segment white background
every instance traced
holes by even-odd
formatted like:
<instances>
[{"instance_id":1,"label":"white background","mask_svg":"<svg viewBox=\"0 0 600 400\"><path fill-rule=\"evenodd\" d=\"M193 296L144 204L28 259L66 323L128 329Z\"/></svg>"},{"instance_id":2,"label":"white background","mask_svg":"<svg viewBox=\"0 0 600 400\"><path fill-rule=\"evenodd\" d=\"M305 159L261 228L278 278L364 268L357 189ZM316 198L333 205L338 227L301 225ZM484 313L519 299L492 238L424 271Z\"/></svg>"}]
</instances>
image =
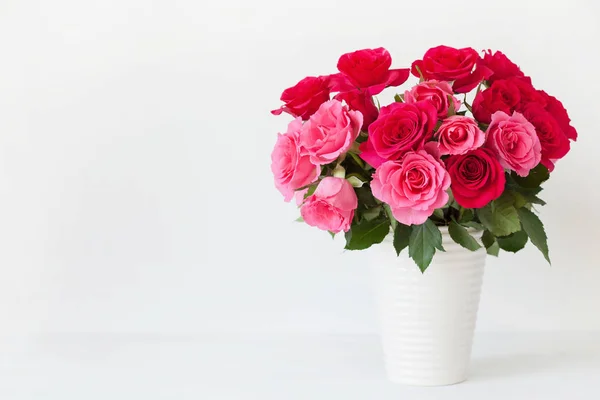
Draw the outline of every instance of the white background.
<instances>
[{"instance_id":1,"label":"white background","mask_svg":"<svg viewBox=\"0 0 600 400\"><path fill-rule=\"evenodd\" d=\"M488 261L478 327L479 331L600 330L600 263L597 258L600 235L599 137L598 123L600 13L595 0L551 1L359 1L197 1L193 0L11 1L0 2L0 319L3 333L88 332L190 334L205 332L268 332L375 333L366 253L344 253L342 241L331 241L327 234L292 221L299 215L294 204L285 204L271 182L270 153L278 131L284 130L290 117L270 115L282 90L305 76L333 73L340 54L361 48L384 46L393 54L393 67L405 67L430 47L441 44L503 50L542 88L564 101L581 136L568 157L559 163L542 196L548 203L541 213L548 232L553 265L549 268L535 248Z\"/></svg>"}]
</instances>

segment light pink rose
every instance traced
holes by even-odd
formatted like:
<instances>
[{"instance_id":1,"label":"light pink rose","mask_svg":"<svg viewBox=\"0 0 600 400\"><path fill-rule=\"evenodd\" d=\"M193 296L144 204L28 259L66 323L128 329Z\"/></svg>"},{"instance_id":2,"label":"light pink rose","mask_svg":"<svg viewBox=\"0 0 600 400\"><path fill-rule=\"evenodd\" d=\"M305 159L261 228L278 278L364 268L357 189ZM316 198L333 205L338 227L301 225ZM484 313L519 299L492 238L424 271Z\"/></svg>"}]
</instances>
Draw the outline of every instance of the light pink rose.
<instances>
[{"instance_id":1,"label":"light pink rose","mask_svg":"<svg viewBox=\"0 0 600 400\"><path fill-rule=\"evenodd\" d=\"M358 200L355 192L351 184L346 179L335 177L325 177L319 184L313 195L309 196L305 201L301 208L301 214L305 222L309 225L318 227L319 229L326 230L336 233L342 231L347 232L350 228L353 217L358 204Z\"/></svg>"},{"instance_id":2,"label":"light pink rose","mask_svg":"<svg viewBox=\"0 0 600 400\"><path fill-rule=\"evenodd\" d=\"M541 145L534 126L520 113L514 112L511 116L501 111L497 111L492 116L491 122L487 130L487 140L486 145L492 149L496 154L502 166L505 168L513 170L520 176L527 176L530 170L539 164L541 157Z\"/></svg>"},{"instance_id":3,"label":"light pink rose","mask_svg":"<svg viewBox=\"0 0 600 400\"><path fill-rule=\"evenodd\" d=\"M465 116L455 115L444 119L435 135L438 140L438 146L441 155L445 155L449 154L453 155L464 154L469 151L480 147L484 144L486 136L484 132L479 127L477 123L473 118Z\"/></svg>"},{"instance_id":4,"label":"light pink rose","mask_svg":"<svg viewBox=\"0 0 600 400\"><path fill-rule=\"evenodd\" d=\"M363 121L362 113L355 111L351 111L338 100L331 100L322 104L319 108L304 125L300 134L299 142L304 154L308 154L313 164L321 165L331 163L348 150L359 134Z\"/></svg>"},{"instance_id":5,"label":"light pink rose","mask_svg":"<svg viewBox=\"0 0 600 400\"><path fill-rule=\"evenodd\" d=\"M315 181L318 177L320 173L320 167L312 164L308 155L301 155L298 140L300 130L302 126L301 118L297 118L288 125L288 131L284 134L279 134L277 141L271 155L271 169L274 176L276 188L284 195L285 201L290 201L294 195L294 191Z\"/></svg>"},{"instance_id":6,"label":"light pink rose","mask_svg":"<svg viewBox=\"0 0 600 400\"><path fill-rule=\"evenodd\" d=\"M419 83L404 94L404 101L407 103L415 103L422 100L427 100L436 108L439 118L443 119L447 117L451 104L456 112L459 109L461 102L454 97L452 88L448 82L434 80L430 80Z\"/></svg>"},{"instance_id":7,"label":"light pink rose","mask_svg":"<svg viewBox=\"0 0 600 400\"><path fill-rule=\"evenodd\" d=\"M440 160L424 150L409 152L399 161L387 161L378 168L373 176L371 186L374 197L388 204L395 218L405 225L422 224L432 215L435 209L444 206L450 197L446 192L451 183L450 177Z\"/></svg>"}]
</instances>

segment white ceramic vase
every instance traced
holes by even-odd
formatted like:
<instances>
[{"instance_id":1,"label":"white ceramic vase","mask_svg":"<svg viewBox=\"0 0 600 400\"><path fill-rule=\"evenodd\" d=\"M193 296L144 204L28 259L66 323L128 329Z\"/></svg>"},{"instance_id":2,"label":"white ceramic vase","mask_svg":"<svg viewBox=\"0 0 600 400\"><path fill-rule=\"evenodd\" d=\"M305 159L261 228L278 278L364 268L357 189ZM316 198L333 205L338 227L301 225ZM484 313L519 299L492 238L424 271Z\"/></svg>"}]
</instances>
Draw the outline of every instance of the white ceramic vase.
<instances>
[{"instance_id":1,"label":"white ceramic vase","mask_svg":"<svg viewBox=\"0 0 600 400\"><path fill-rule=\"evenodd\" d=\"M391 235L381 244L372 249L373 265L375 276L375 290L378 307L385 366L389 380L409 385L428 386L448 385L466 381L480 296L486 254L485 249L472 252L455 243L450 237L446 228L441 228L445 252L437 251L428 269L423 274L409 257L407 248L397 257L392 245Z\"/></svg>"}]
</instances>

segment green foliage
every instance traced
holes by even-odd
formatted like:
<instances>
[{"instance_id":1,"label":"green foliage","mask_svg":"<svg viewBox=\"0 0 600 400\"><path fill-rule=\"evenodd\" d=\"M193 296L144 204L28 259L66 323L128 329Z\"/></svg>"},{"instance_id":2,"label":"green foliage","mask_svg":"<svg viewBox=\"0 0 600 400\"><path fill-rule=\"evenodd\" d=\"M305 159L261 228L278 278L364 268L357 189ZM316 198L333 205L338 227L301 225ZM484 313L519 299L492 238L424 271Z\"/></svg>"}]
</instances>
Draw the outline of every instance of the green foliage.
<instances>
[{"instance_id":1,"label":"green foliage","mask_svg":"<svg viewBox=\"0 0 600 400\"><path fill-rule=\"evenodd\" d=\"M359 188L354 188L357 195L359 204L359 208L370 208L378 206L378 202L374 197L371 191L370 186L366 184Z\"/></svg>"},{"instance_id":2,"label":"green foliage","mask_svg":"<svg viewBox=\"0 0 600 400\"><path fill-rule=\"evenodd\" d=\"M346 240L346 244L345 249L352 250L362 250L368 248L374 244L381 243L390 231L390 224L387 218L379 218L372 220L368 220L364 219L356 224L352 225L350 230L345 234Z\"/></svg>"},{"instance_id":3,"label":"green foliage","mask_svg":"<svg viewBox=\"0 0 600 400\"><path fill-rule=\"evenodd\" d=\"M401 251L409 245L409 241L412 230L412 227L397 222L394 232L393 244L396 251L397 255L399 255Z\"/></svg>"},{"instance_id":4,"label":"green foliage","mask_svg":"<svg viewBox=\"0 0 600 400\"><path fill-rule=\"evenodd\" d=\"M458 222L462 224L472 221L474 217L474 213L473 209L466 208L460 207L459 211L459 215Z\"/></svg>"},{"instance_id":5,"label":"green foliage","mask_svg":"<svg viewBox=\"0 0 600 400\"><path fill-rule=\"evenodd\" d=\"M424 224L412 226L412 231L409 240L409 255L415 262L422 272L424 272L430 264L437 249L444 251L442 244L442 237L438 227L428 218Z\"/></svg>"},{"instance_id":6,"label":"green foliage","mask_svg":"<svg viewBox=\"0 0 600 400\"><path fill-rule=\"evenodd\" d=\"M484 230L484 226L480 223L475 221L467 221L469 222L464 222L460 224L463 225L463 226L473 228L477 230Z\"/></svg>"},{"instance_id":7,"label":"green foliage","mask_svg":"<svg viewBox=\"0 0 600 400\"><path fill-rule=\"evenodd\" d=\"M520 177L514 172L511 173L511 176L516 183L520 186L524 188L535 188L539 187L542 183L548 179L550 175L548 169L540 163L536 167L532 169L526 177Z\"/></svg>"},{"instance_id":8,"label":"green foliage","mask_svg":"<svg viewBox=\"0 0 600 400\"><path fill-rule=\"evenodd\" d=\"M383 204L383 207L388 218L389 218L392 229L395 230L396 227L398 223L394 216L393 217L393 213L389 205L385 204Z\"/></svg>"},{"instance_id":9,"label":"green foliage","mask_svg":"<svg viewBox=\"0 0 600 400\"><path fill-rule=\"evenodd\" d=\"M551 263L549 256L549 252L547 242L547 237L542 223L538 217L531 211L525 208L520 208L518 212L524 230L527 234L534 245L541 251L548 263Z\"/></svg>"},{"instance_id":10,"label":"green foliage","mask_svg":"<svg viewBox=\"0 0 600 400\"><path fill-rule=\"evenodd\" d=\"M482 242L486 248L487 253L493 256L498 256L499 252L499 246L494 235L488 230L484 230L482 237Z\"/></svg>"},{"instance_id":11,"label":"green foliage","mask_svg":"<svg viewBox=\"0 0 600 400\"><path fill-rule=\"evenodd\" d=\"M520 250L524 248L528 240L528 235L524 230L520 230L510 235L503 237L499 237L496 239L500 248L506 251L515 253Z\"/></svg>"},{"instance_id":12,"label":"green foliage","mask_svg":"<svg viewBox=\"0 0 600 400\"><path fill-rule=\"evenodd\" d=\"M518 180L520 178L514 174L510 174L506 173L506 188L515 198L516 208L525 207L527 203L543 205L547 203L537 196L543 189L543 188L539 186L535 187L525 187L520 185L515 179L515 176ZM529 184L526 179L525 184Z\"/></svg>"},{"instance_id":13,"label":"green foliage","mask_svg":"<svg viewBox=\"0 0 600 400\"><path fill-rule=\"evenodd\" d=\"M509 192L505 192L502 196L484 207L477 210L477 215L482 223L486 228L488 230L496 236L506 236L518 231L521 229L517 212L517 210L514 205L515 198Z\"/></svg>"},{"instance_id":14,"label":"green foliage","mask_svg":"<svg viewBox=\"0 0 600 400\"><path fill-rule=\"evenodd\" d=\"M481 246L469 233L466 228L454 221L451 221L448 227L449 234L454 241L463 247L469 250L474 251L478 250Z\"/></svg>"},{"instance_id":15,"label":"green foliage","mask_svg":"<svg viewBox=\"0 0 600 400\"><path fill-rule=\"evenodd\" d=\"M368 220L372 220L380 216L381 215L382 207L378 206L373 208L368 209L361 213L361 218Z\"/></svg>"}]
</instances>

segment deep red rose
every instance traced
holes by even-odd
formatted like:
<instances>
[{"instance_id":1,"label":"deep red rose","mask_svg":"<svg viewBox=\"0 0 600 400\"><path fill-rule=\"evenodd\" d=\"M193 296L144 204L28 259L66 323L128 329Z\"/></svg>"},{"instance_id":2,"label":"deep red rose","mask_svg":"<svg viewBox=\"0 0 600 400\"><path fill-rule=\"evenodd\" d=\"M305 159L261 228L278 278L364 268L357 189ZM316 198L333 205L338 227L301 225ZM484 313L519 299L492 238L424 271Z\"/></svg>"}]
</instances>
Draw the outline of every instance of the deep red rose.
<instances>
[{"instance_id":1,"label":"deep red rose","mask_svg":"<svg viewBox=\"0 0 600 400\"><path fill-rule=\"evenodd\" d=\"M337 66L340 73L331 76L331 90L343 92L359 89L369 95L375 95L381 92L384 88L392 86L399 86L407 80L410 74L409 69L390 69L392 61L391 56L387 50L383 48L378 48L374 49L364 49L342 55L339 59Z\"/></svg>"},{"instance_id":2,"label":"deep red rose","mask_svg":"<svg viewBox=\"0 0 600 400\"><path fill-rule=\"evenodd\" d=\"M502 111L507 114L511 114L515 107L520 103L521 99L520 90L515 84L508 80L497 80L488 88L478 93L474 99L472 108L475 119L486 124L491 122L491 115L498 111Z\"/></svg>"},{"instance_id":3,"label":"deep red rose","mask_svg":"<svg viewBox=\"0 0 600 400\"><path fill-rule=\"evenodd\" d=\"M524 115L530 123L534 126L541 145L541 163L551 171L554 169L554 162L563 157L570 151L570 143L567 137L554 117L539 104L535 103L531 103L524 109Z\"/></svg>"},{"instance_id":4,"label":"deep red rose","mask_svg":"<svg viewBox=\"0 0 600 400\"><path fill-rule=\"evenodd\" d=\"M467 208L479 208L483 207L491 201L497 199L503 193L506 181L503 168L498 161L491 150L484 148L479 148L462 155L456 155L449 157L446 161L447 170L451 178L451 189L455 199L460 206Z\"/></svg>"},{"instance_id":5,"label":"deep red rose","mask_svg":"<svg viewBox=\"0 0 600 400\"><path fill-rule=\"evenodd\" d=\"M422 75L425 80L436 79L434 80L454 81L453 88L456 93L467 93L478 85L481 81L489 76L491 71L481 63L481 59L477 51L471 48L466 48L458 49L446 46L438 46L428 50L424 55L422 60L416 60L412 65L411 70L413 74L418 77Z\"/></svg>"},{"instance_id":6,"label":"deep red rose","mask_svg":"<svg viewBox=\"0 0 600 400\"><path fill-rule=\"evenodd\" d=\"M492 54L490 49L488 50L483 57L483 64L492 71L492 75L487 80L492 83L497 80L510 78L513 77L524 77L524 74L517 65L512 62L506 55L499 51Z\"/></svg>"},{"instance_id":7,"label":"deep red rose","mask_svg":"<svg viewBox=\"0 0 600 400\"><path fill-rule=\"evenodd\" d=\"M359 111L363 116L363 121L362 130L367 130L370 124L376 120L379 114L379 111L373 102L372 97L367 95L363 92L355 91L339 93L333 98L345 102L351 110Z\"/></svg>"},{"instance_id":8,"label":"deep red rose","mask_svg":"<svg viewBox=\"0 0 600 400\"><path fill-rule=\"evenodd\" d=\"M287 89L283 92L280 99L286 104L280 108L270 112L275 115L280 115L283 111L295 117L300 117L306 121L311 115L315 113L321 104L329 100L330 91L329 86L329 77L319 76L321 77L307 77L303 79L294 86Z\"/></svg>"},{"instance_id":9,"label":"deep red rose","mask_svg":"<svg viewBox=\"0 0 600 400\"><path fill-rule=\"evenodd\" d=\"M361 144L360 148L361 152L360 156L371 165L376 168L384 162L400 159L407 151L421 149L427 140L432 138L434 128L437 122L437 110L429 101L421 101L416 103L394 103L381 109L378 119L370 125L368 130L369 134L367 141Z\"/></svg>"},{"instance_id":10,"label":"deep red rose","mask_svg":"<svg viewBox=\"0 0 600 400\"><path fill-rule=\"evenodd\" d=\"M544 107L546 106L546 98L537 90L533 86L529 77L513 77L506 80L514 85L519 89L520 97L519 103L515 106L515 110L522 112L526 108L528 104L532 103L536 103Z\"/></svg>"},{"instance_id":11,"label":"deep red rose","mask_svg":"<svg viewBox=\"0 0 600 400\"><path fill-rule=\"evenodd\" d=\"M563 105L559 100L543 91L539 91L539 94L545 99L546 103L545 109L553 116L567 137L568 138L574 141L577 139L577 132L575 128L571 126L570 122L571 122L570 118L566 110Z\"/></svg>"}]
</instances>

